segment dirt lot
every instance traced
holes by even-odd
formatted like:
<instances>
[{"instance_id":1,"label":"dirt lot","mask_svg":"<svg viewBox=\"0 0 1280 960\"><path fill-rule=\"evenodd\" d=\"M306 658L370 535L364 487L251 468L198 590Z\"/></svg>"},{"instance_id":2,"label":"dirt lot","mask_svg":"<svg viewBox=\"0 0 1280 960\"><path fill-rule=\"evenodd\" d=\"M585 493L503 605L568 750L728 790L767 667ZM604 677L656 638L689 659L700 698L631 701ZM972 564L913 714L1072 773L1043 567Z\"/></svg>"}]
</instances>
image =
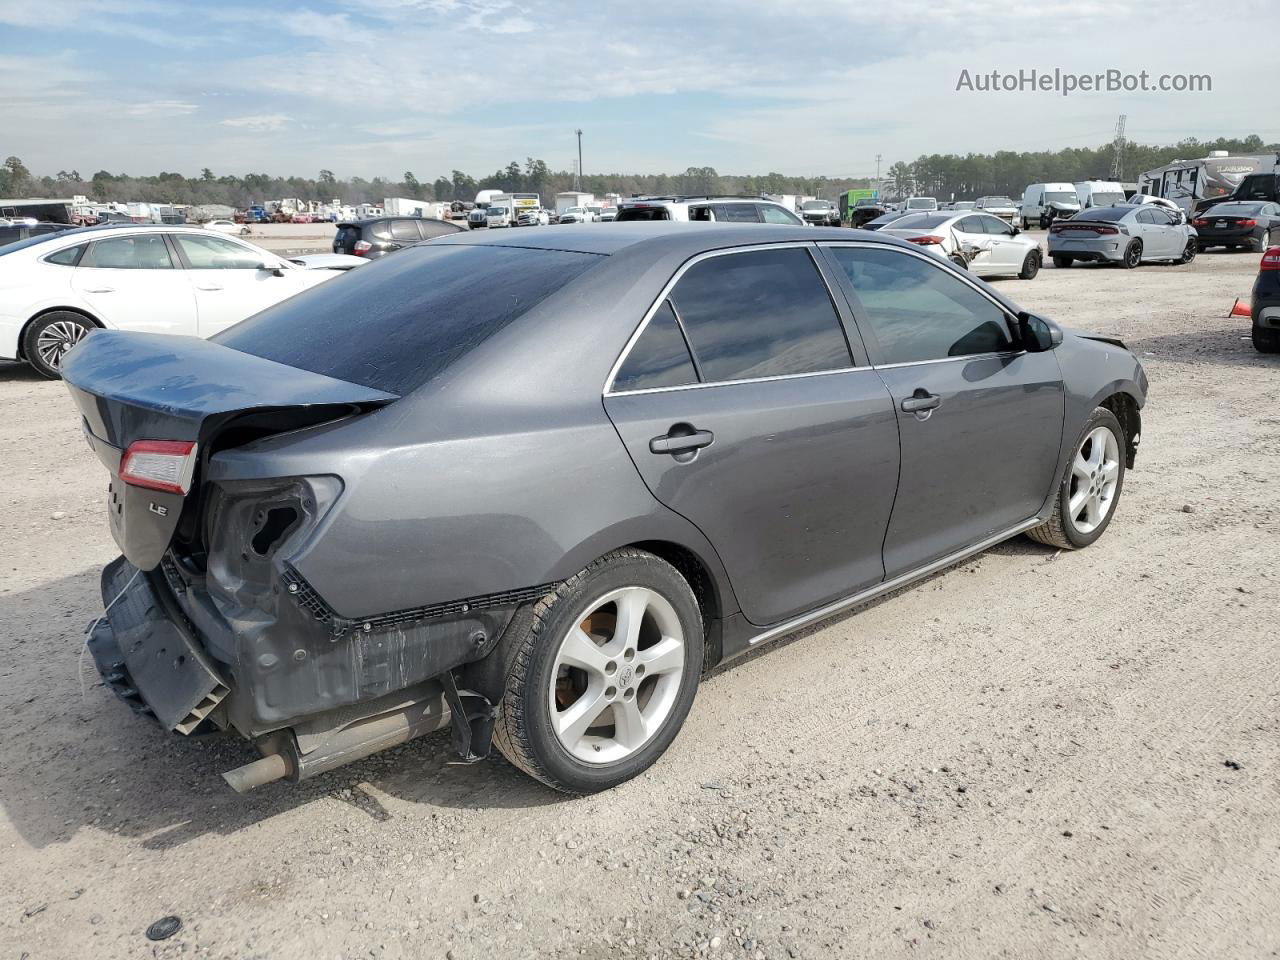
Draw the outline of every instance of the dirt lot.
<instances>
[{"instance_id":1,"label":"dirt lot","mask_svg":"<svg viewBox=\"0 0 1280 960\"><path fill-rule=\"evenodd\" d=\"M84 444L63 389L16 367L0 368L0 487L6 492L0 522L0 705L6 724L0 757L0 956L41 958L674 957L1280 957L1280 403L1280 361L1254 354L1244 321L1223 319L1234 297L1249 294L1257 256L1207 254L1185 267L1045 270L1037 280L1000 283L1014 298L1071 326L1122 334L1145 361L1152 383L1141 454L1109 533L1088 551L1058 554L1019 538L915 588L784 642L708 680L675 747L648 775L606 795L572 801L549 793L498 759L475 766L452 765L446 737L432 737L296 787L278 784L239 798L217 774L252 757L248 746L229 740L183 741L134 716L101 686L81 648L84 627L99 611L97 572L115 554L101 510L105 475ZM144 939L146 925L170 913L183 917L182 931L158 946Z\"/></svg>"}]
</instances>

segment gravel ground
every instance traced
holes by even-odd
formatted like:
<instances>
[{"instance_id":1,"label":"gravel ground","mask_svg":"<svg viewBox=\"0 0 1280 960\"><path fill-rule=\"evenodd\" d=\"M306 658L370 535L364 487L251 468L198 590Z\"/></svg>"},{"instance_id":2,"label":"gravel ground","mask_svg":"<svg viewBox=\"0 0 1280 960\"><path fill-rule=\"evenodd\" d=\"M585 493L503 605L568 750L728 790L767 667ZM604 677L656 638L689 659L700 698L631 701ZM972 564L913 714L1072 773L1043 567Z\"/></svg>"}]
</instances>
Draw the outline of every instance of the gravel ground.
<instances>
[{"instance_id":1,"label":"gravel ground","mask_svg":"<svg viewBox=\"0 0 1280 960\"><path fill-rule=\"evenodd\" d=\"M1252 351L1245 321L1224 318L1234 297L1249 295L1257 256L1211 254L1183 267L1045 269L1037 280L999 283L1016 300L1072 326L1122 334L1145 361L1152 383L1141 454L1109 531L1094 548L1060 555L1020 538L854 614L806 631L706 680L682 736L650 773L605 795L571 800L549 793L498 759L471 767L451 763L446 736L430 737L296 787L276 784L239 798L217 774L252 757L247 745L227 739L180 740L132 714L102 687L81 647L84 625L99 612L98 569L115 555L100 505L106 477L85 446L63 389L15 366L0 368L0 485L6 493L0 524L0 705L7 727L0 754L0 956L41 958L672 957L1280 957L1280 566L1279 361ZM146 925L170 913L183 918L181 932L159 945L145 940Z\"/></svg>"}]
</instances>

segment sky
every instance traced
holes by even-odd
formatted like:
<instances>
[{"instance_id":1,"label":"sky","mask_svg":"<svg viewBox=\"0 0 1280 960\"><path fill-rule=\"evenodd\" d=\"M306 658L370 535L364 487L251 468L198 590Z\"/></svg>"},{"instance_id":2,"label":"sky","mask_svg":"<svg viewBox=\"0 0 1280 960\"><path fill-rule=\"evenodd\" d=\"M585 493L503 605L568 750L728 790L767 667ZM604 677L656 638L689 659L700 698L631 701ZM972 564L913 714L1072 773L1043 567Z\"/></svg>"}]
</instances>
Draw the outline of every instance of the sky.
<instances>
[{"instance_id":1,"label":"sky","mask_svg":"<svg viewBox=\"0 0 1280 960\"><path fill-rule=\"evenodd\" d=\"M1233 42L1200 42L1223 27L1205 0L1078 0L1066 7L1025 0L669 0L570 2L563 0L320 0L305 4L234 0L0 0L0 155L17 155L38 175L70 170L141 174L171 171L315 176L322 167L340 176L433 179L456 168L478 177L531 156L568 170L576 160L575 129L582 128L585 172L658 173L710 165L723 174L865 176L921 154L1050 149L1106 143L1124 112L1129 138L1149 144L1259 133L1268 142L1280 140L1280 112L1273 108L1277 58ZM956 89L963 75L1055 69L1082 74L1107 71L1211 75L1209 92L983 92ZM1276 0L1232 0L1227 25L1276 24Z\"/></svg>"}]
</instances>

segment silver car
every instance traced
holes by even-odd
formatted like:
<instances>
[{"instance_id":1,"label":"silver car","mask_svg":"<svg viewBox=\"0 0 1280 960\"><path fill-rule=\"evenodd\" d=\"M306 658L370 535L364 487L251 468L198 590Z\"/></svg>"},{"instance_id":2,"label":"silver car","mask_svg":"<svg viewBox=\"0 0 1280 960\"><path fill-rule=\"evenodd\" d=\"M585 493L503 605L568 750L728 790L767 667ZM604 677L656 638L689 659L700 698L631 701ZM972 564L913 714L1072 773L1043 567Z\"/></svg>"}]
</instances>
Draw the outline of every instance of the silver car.
<instances>
[{"instance_id":1,"label":"silver car","mask_svg":"<svg viewBox=\"0 0 1280 960\"><path fill-rule=\"evenodd\" d=\"M1018 228L994 216L974 211L940 211L931 213L908 215L884 227L881 232L904 239L980 276L1016 275L1023 279L1033 279L1039 271L1042 261L1042 252L1037 241L1023 235Z\"/></svg>"},{"instance_id":2,"label":"silver car","mask_svg":"<svg viewBox=\"0 0 1280 960\"><path fill-rule=\"evenodd\" d=\"M1117 263L1126 268L1133 268L1144 262L1161 261L1188 263L1194 259L1198 248L1197 232L1177 214L1154 204L1127 204L1088 209L1070 220L1054 224L1049 230L1048 251L1056 267L1068 267L1076 261Z\"/></svg>"}]
</instances>

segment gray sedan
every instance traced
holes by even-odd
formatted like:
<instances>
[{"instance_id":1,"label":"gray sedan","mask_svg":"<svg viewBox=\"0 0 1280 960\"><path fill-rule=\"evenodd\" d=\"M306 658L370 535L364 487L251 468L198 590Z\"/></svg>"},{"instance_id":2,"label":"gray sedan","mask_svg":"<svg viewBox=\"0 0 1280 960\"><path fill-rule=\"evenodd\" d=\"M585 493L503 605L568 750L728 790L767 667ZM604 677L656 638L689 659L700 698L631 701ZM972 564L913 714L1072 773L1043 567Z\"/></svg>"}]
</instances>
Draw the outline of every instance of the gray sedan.
<instances>
[{"instance_id":1,"label":"gray sedan","mask_svg":"<svg viewBox=\"0 0 1280 960\"><path fill-rule=\"evenodd\" d=\"M1086 209L1072 219L1055 223L1049 230L1048 251L1056 267L1068 267L1076 261L1115 263L1127 268L1137 267L1141 263L1155 261L1192 262L1198 250L1196 230L1170 211L1154 204L1122 205Z\"/></svg>"},{"instance_id":2,"label":"gray sedan","mask_svg":"<svg viewBox=\"0 0 1280 960\"><path fill-rule=\"evenodd\" d=\"M101 331L71 350L62 369L90 445L110 475L106 516L123 555L103 571L104 614L88 644L107 686L177 735L231 730L254 742L262 756L225 774L238 790L280 778L303 779L451 723L458 754L479 760L494 743L515 765L553 788L578 794L609 788L647 769L675 739L706 671L776 639L898 589L1020 533L1063 550L1090 546L1110 525L1138 448L1147 381L1139 361L1116 339L1063 330L919 247L877 234L802 226L641 222L550 231L466 233L435 239L289 299L209 340Z\"/></svg>"}]
</instances>

